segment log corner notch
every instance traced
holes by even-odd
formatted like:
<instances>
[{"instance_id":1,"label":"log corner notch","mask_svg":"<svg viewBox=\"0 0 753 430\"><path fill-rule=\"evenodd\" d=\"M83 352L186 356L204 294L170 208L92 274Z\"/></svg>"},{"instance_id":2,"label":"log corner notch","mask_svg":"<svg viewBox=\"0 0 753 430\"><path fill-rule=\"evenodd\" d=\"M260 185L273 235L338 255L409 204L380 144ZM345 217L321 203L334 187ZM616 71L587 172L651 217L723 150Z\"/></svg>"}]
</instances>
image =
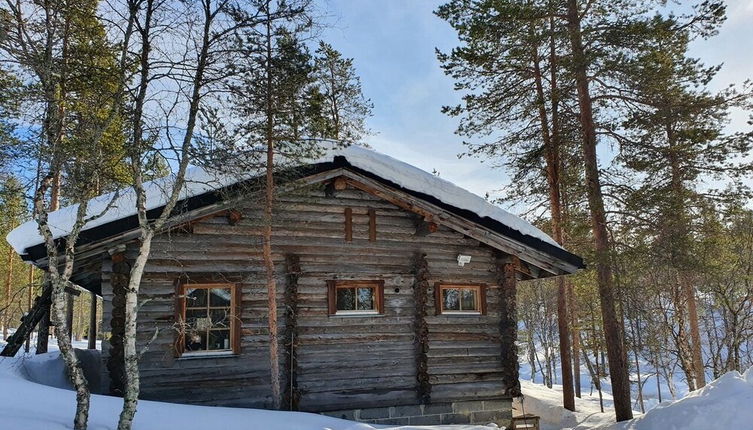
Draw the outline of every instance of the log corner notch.
<instances>
[{"instance_id":1,"label":"log corner notch","mask_svg":"<svg viewBox=\"0 0 753 430\"><path fill-rule=\"evenodd\" d=\"M289 254L285 256L287 273L284 298L286 310L285 313L285 329L283 341L287 351L283 372L287 378L282 378L287 382L283 397L283 405L287 406L289 411L297 411L300 398L300 391L298 388L297 373L297 358L296 351L298 332L297 318L298 308L298 282L301 272L299 255Z\"/></svg>"},{"instance_id":2,"label":"log corner notch","mask_svg":"<svg viewBox=\"0 0 753 430\"><path fill-rule=\"evenodd\" d=\"M496 262L497 279L500 293L499 305L500 317L499 329L500 333L502 368L502 378L504 386L504 395L511 397L517 397L521 395L518 364L518 355L516 342L517 338L517 312L516 308L517 274L519 265L516 258L508 255L497 255Z\"/></svg>"},{"instance_id":3,"label":"log corner notch","mask_svg":"<svg viewBox=\"0 0 753 430\"><path fill-rule=\"evenodd\" d=\"M417 252L414 258L414 277L413 294L415 307L414 320L414 338L416 361L416 393L419 404L427 404L431 403L431 386L428 369L429 331L426 319L427 313L428 294L430 273L425 253Z\"/></svg>"},{"instance_id":4,"label":"log corner notch","mask_svg":"<svg viewBox=\"0 0 753 430\"><path fill-rule=\"evenodd\" d=\"M234 226L240 222L242 220L243 216L242 212L238 210L234 209L231 209L226 212L226 215L229 225Z\"/></svg>"},{"instance_id":5,"label":"log corner notch","mask_svg":"<svg viewBox=\"0 0 753 430\"><path fill-rule=\"evenodd\" d=\"M128 286L130 274L130 266L125 257L124 250L117 249L111 255L112 266L111 283L113 297L112 300L112 311L110 323L111 329L111 335L109 339L110 348L109 355L106 366L110 376L110 393L114 395L122 396L126 377L125 373L124 350L125 322L125 309L126 291Z\"/></svg>"},{"instance_id":6,"label":"log corner notch","mask_svg":"<svg viewBox=\"0 0 753 430\"><path fill-rule=\"evenodd\" d=\"M347 179L343 176L339 176L328 182L325 186L325 196L331 198L336 197L336 191L340 191L345 190L348 186Z\"/></svg>"},{"instance_id":7,"label":"log corner notch","mask_svg":"<svg viewBox=\"0 0 753 430\"><path fill-rule=\"evenodd\" d=\"M430 218L424 218L422 219L418 219L416 223L415 236L422 237L428 236L429 234L434 233L439 229L439 225Z\"/></svg>"}]
</instances>

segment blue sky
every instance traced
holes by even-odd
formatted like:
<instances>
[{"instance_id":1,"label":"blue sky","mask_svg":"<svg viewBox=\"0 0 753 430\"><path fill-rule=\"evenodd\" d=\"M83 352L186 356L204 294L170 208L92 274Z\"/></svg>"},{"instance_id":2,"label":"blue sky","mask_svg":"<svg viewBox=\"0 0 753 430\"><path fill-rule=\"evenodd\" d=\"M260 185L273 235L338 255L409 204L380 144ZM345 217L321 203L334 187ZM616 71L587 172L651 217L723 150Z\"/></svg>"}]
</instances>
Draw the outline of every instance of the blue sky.
<instances>
[{"instance_id":1,"label":"blue sky","mask_svg":"<svg viewBox=\"0 0 753 430\"><path fill-rule=\"evenodd\" d=\"M367 121L374 134L365 140L375 149L428 171L437 170L440 176L482 196L499 189L510 180L503 170L495 169L472 158L458 159L457 154L464 150L460 138L453 133L458 121L441 114L441 106L458 103L459 97L452 89L453 81L444 75L434 53L435 48L445 51L456 45L457 38L450 26L432 13L443 1L427 0L321 0L320 6L332 27L325 29L321 36L348 57L352 57L363 84L364 94L374 102L374 116ZM718 36L708 41L694 42L692 54L708 64L724 63L724 67L713 85L719 88L753 77L753 0L728 0L728 19ZM731 128L738 129L745 127L746 116L735 115Z\"/></svg>"}]
</instances>

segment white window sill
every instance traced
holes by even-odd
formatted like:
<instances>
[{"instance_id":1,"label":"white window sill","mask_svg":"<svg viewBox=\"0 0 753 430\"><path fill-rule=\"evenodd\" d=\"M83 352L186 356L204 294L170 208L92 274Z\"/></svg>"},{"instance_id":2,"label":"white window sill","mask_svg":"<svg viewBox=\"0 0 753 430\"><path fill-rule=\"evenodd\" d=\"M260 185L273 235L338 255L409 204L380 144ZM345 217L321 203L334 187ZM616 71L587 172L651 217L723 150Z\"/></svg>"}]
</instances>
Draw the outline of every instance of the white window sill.
<instances>
[{"instance_id":1,"label":"white window sill","mask_svg":"<svg viewBox=\"0 0 753 430\"><path fill-rule=\"evenodd\" d=\"M207 358L212 358L235 357L239 355L234 352L235 351L230 350L226 351L220 351L198 352L186 352L182 354L179 358L179 360L187 360Z\"/></svg>"},{"instance_id":2,"label":"white window sill","mask_svg":"<svg viewBox=\"0 0 753 430\"><path fill-rule=\"evenodd\" d=\"M444 311L439 315L458 316L482 316L482 313L478 311Z\"/></svg>"},{"instance_id":3,"label":"white window sill","mask_svg":"<svg viewBox=\"0 0 753 430\"><path fill-rule=\"evenodd\" d=\"M329 316L334 317L365 317L384 316L376 311L339 311Z\"/></svg>"}]
</instances>

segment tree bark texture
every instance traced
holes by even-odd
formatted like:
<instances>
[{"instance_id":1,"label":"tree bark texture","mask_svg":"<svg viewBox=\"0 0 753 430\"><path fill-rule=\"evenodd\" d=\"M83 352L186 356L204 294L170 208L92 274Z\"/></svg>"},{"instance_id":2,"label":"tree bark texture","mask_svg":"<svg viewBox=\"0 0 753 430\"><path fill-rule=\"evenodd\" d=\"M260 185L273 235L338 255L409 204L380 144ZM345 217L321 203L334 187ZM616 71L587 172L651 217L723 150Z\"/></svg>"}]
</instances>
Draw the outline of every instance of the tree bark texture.
<instances>
[{"instance_id":1,"label":"tree bark texture","mask_svg":"<svg viewBox=\"0 0 753 430\"><path fill-rule=\"evenodd\" d=\"M267 15L266 26L266 125L266 163L263 236L263 261L265 266L268 298L269 359L270 363L270 382L272 395L273 409L280 409L281 395L279 364L277 310L275 268L272 253L272 226L273 208L275 188L274 175L274 108L272 98L273 86L271 64L273 56L272 49L272 42L273 32L270 14L270 0L266 1L266 10Z\"/></svg>"},{"instance_id":2,"label":"tree bark texture","mask_svg":"<svg viewBox=\"0 0 753 430\"><path fill-rule=\"evenodd\" d=\"M60 353L67 365L69 377L76 393L76 411L74 417L74 430L83 430L87 428L90 400L90 394L87 381L84 375L83 370L72 346L70 338L70 328L67 324L66 299L66 294L65 289L67 282L63 281L56 275L51 276L52 288L52 299L51 314L52 324L56 327L57 341Z\"/></svg>"},{"instance_id":3,"label":"tree bark texture","mask_svg":"<svg viewBox=\"0 0 753 430\"><path fill-rule=\"evenodd\" d=\"M298 410L298 403L300 398L300 394L297 383L297 339L298 289L298 280L301 272L300 263L300 258L296 255L291 254L286 256L287 274L287 278L285 294L286 313L285 336L284 335L285 343L288 347L286 358L285 369L287 373L287 382L284 399L285 403L290 411Z\"/></svg>"},{"instance_id":4,"label":"tree bark texture","mask_svg":"<svg viewBox=\"0 0 753 430\"><path fill-rule=\"evenodd\" d=\"M138 365L137 334L138 310L138 293L142 275L150 254L153 231L149 229L146 233L142 232L141 241L139 252L130 270L125 293L124 317L125 317L123 344L125 386L123 394L123 408L119 417L118 430L130 430L132 422L136 412L140 387L140 377Z\"/></svg>"}]
</instances>

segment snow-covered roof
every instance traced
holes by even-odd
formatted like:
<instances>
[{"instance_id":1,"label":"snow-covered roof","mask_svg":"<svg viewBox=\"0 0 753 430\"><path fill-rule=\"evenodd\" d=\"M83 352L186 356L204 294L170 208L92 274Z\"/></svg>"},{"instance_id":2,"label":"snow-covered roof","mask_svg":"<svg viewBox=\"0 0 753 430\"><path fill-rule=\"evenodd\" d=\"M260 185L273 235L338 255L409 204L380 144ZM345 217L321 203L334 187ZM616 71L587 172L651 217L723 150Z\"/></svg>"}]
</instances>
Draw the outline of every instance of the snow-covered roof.
<instances>
[{"instance_id":1,"label":"snow-covered roof","mask_svg":"<svg viewBox=\"0 0 753 430\"><path fill-rule=\"evenodd\" d=\"M344 157L350 165L394 183L407 190L432 196L445 204L474 213L482 218L489 218L523 234L560 248L552 238L523 219L444 179L386 155L360 146L351 146L346 148L328 149L323 156L311 160L311 164L331 162L338 156ZM116 193L109 193L90 200L87 210L87 217L99 215L110 205L109 209L97 218L86 223L83 231L136 214L134 190L129 188ZM256 175L233 175L221 174L194 167L187 171L185 185L181 193L181 199L197 196L244 180ZM35 220L22 224L7 235L7 240L20 255L26 254L26 249L44 243ZM49 213L48 222L54 237L59 238L67 236L74 225L78 204ZM147 210L162 207L167 200L175 176L169 176L145 183L147 196Z\"/></svg>"}]
</instances>

